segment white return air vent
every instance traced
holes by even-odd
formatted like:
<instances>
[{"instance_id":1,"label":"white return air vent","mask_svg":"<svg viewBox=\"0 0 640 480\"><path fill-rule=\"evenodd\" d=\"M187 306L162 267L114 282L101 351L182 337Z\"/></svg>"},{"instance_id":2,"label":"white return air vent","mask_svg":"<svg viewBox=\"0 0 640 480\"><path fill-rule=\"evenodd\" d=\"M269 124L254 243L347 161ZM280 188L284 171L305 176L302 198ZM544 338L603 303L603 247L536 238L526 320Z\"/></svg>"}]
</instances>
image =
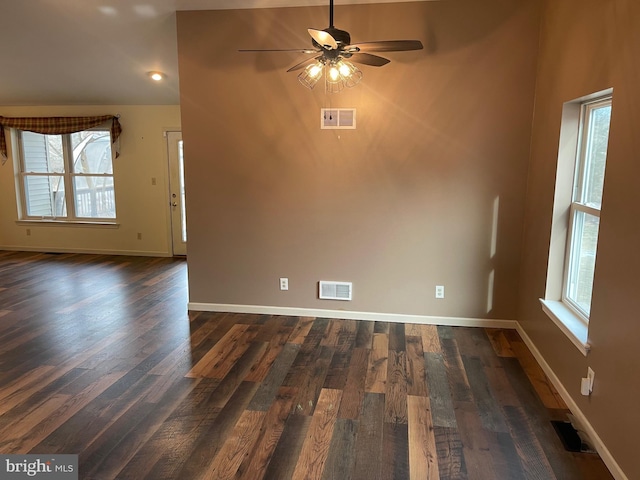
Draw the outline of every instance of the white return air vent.
<instances>
[{"instance_id":1,"label":"white return air vent","mask_svg":"<svg viewBox=\"0 0 640 480\"><path fill-rule=\"evenodd\" d=\"M319 281L319 299L344 300L348 301L352 300L352 282Z\"/></svg>"},{"instance_id":2,"label":"white return air vent","mask_svg":"<svg viewBox=\"0 0 640 480\"><path fill-rule=\"evenodd\" d=\"M356 112L355 108L326 109L322 107L321 112L321 129L356 129Z\"/></svg>"}]
</instances>

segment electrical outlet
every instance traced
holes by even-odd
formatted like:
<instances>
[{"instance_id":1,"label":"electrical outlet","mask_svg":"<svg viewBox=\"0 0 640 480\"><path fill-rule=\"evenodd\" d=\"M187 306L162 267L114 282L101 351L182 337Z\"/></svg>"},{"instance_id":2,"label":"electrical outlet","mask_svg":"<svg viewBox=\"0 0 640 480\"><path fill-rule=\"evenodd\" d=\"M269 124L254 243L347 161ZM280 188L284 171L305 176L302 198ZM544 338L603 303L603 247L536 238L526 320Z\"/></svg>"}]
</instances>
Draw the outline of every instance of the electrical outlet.
<instances>
[{"instance_id":1,"label":"electrical outlet","mask_svg":"<svg viewBox=\"0 0 640 480\"><path fill-rule=\"evenodd\" d=\"M26 234L27 236L31 236L31 229L27 228L26 230Z\"/></svg>"},{"instance_id":2,"label":"electrical outlet","mask_svg":"<svg viewBox=\"0 0 640 480\"><path fill-rule=\"evenodd\" d=\"M137 238L138 240L142 240L142 233L138 232L137 234Z\"/></svg>"},{"instance_id":3,"label":"electrical outlet","mask_svg":"<svg viewBox=\"0 0 640 480\"><path fill-rule=\"evenodd\" d=\"M593 390L594 381L595 375L594 371L589 367L588 368L587 377L581 378L581 394L585 396L589 396Z\"/></svg>"},{"instance_id":4,"label":"electrical outlet","mask_svg":"<svg viewBox=\"0 0 640 480\"><path fill-rule=\"evenodd\" d=\"M280 280L280 290L286 291L286 289L287 291L289 286L288 283L288 278L281 277Z\"/></svg>"},{"instance_id":5,"label":"electrical outlet","mask_svg":"<svg viewBox=\"0 0 640 480\"><path fill-rule=\"evenodd\" d=\"M444 286L442 285L437 285L435 288L435 298L440 299L444 299L445 297Z\"/></svg>"}]
</instances>

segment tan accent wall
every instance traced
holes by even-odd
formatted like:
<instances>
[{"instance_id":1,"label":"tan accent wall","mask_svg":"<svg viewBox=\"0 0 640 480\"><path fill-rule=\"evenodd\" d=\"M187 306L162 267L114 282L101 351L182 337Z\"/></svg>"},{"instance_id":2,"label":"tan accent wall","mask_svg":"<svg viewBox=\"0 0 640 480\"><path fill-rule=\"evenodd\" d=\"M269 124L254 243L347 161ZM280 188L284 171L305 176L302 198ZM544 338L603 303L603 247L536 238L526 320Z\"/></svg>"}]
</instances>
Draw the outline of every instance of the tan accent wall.
<instances>
[{"instance_id":1,"label":"tan accent wall","mask_svg":"<svg viewBox=\"0 0 640 480\"><path fill-rule=\"evenodd\" d=\"M423 51L390 53L391 64L378 68L363 66L364 78L359 86L328 97L321 86L309 92L286 69L302 59L298 53L237 53L239 48L308 48L307 27L325 28L329 20L327 7L216 11L178 12L178 39L183 136L185 144L190 302L337 309L371 312L514 319L516 310L527 165L529 152L539 25L537 0L444 1L335 7L335 26L350 31L353 42L389 39L420 39L426 47ZM351 107L357 109L357 130L320 130L320 109L324 107ZM353 281L353 302L340 302L317 299L318 280ZM434 299L435 285L446 285L446 299ZM289 292L279 292L278 277L289 277Z\"/></svg>"},{"instance_id":2,"label":"tan accent wall","mask_svg":"<svg viewBox=\"0 0 640 480\"><path fill-rule=\"evenodd\" d=\"M166 129L180 129L180 106L110 105L106 106L0 106L0 116L78 116L120 113L123 132L121 138L121 156L114 161L117 228L88 226L20 224L18 220L14 159L10 158L0 169L0 249L47 251L94 252L159 256L171 255L169 223L169 194L166 139L162 136ZM156 178L156 184L152 186L152 178ZM138 239L138 233L142 233L142 239Z\"/></svg>"},{"instance_id":3,"label":"tan accent wall","mask_svg":"<svg viewBox=\"0 0 640 480\"><path fill-rule=\"evenodd\" d=\"M636 439L640 424L637 401L640 390L640 357L638 353L640 298L638 292L640 265L640 205L637 182L640 177L640 21L640 4L634 0L567 0L559 1L547 0L543 11L535 110L527 196L518 318L528 334L629 478L640 478L640 463L637 456ZM591 351L585 358L542 312L537 298L544 297L561 116L563 103L613 86L613 105L589 335ZM588 398L580 395L580 378L586 376L587 366L591 366L596 374L593 394Z\"/></svg>"}]
</instances>

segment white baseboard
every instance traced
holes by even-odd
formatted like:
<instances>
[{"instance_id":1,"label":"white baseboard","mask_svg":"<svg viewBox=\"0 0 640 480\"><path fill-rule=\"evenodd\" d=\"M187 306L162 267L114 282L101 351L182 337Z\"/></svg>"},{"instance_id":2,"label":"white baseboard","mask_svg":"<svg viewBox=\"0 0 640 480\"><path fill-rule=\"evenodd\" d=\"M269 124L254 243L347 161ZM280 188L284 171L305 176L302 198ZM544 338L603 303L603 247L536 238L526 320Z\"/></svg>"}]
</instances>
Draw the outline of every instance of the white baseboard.
<instances>
[{"instance_id":1,"label":"white baseboard","mask_svg":"<svg viewBox=\"0 0 640 480\"><path fill-rule=\"evenodd\" d=\"M0 245L0 250L11 251L37 252L42 253L70 253L85 254L108 255L131 256L165 257L173 256L165 251L148 251L126 250L112 250L90 249L72 248L74 249L51 247L53 248L43 247L15 246Z\"/></svg>"},{"instance_id":2,"label":"white baseboard","mask_svg":"<svg viewBox=\"0 0 640 480\"><path fill-rule=\"evenodd\" d=\"M188 309L194 311L221 312L257 314L316 317L353 320L362 320L409 323L421 324L455 326L516 329L518 322L511 320L489 319L457 317L445 317L418 315L383 313L320 309L270 306L223 304L189 302Z\"/></svg>"},{"instance_id":3,"label":"white baseboard","mask_svg":"<svg viewBox=\"0 0 640 480\"><path fill-rule=\"evenodd\" d=\"M517 324L517 331L543 370L571 411L580 423L584 430L592 441L598 453L613 476L617 480L628 480L628 479L590 423L549 365L526 332L518 322Z\"/></svg>"}]
</instances>

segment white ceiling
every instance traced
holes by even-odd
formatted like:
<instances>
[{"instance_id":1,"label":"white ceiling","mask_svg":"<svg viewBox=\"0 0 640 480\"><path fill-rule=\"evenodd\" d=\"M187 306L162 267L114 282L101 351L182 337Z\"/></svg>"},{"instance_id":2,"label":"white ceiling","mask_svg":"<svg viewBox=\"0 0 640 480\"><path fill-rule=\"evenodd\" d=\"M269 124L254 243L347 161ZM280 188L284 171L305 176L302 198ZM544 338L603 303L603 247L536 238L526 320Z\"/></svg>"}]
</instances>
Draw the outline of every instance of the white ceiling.
<instances>
[{"instance_id":1,"label":"white ceiling","mask_svg":"<svg viewBox=\"0 0 640 480\"><path fill-rule=\"evenodd\" d=\"M176 34L176 11L324 5L329 5L327 0L45 0L0 0L0 105L62 105L179 104ZM166 80L160 83L152 82L146 74L154 69L167 74ZM377 3L403 0L345 0L335 4Z\"/></svg>"}]
</instances>

